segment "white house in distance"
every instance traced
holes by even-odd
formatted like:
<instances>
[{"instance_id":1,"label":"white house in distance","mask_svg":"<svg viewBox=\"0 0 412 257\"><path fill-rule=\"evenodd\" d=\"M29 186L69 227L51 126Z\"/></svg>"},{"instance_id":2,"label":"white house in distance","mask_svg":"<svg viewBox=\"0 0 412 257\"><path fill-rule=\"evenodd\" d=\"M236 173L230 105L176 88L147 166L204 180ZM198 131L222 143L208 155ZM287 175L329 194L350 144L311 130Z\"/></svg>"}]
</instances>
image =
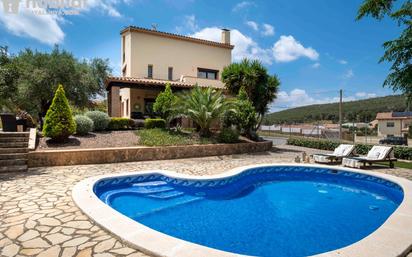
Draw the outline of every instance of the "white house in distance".
<instances>
[{"instance_id":1,"label":"white house in distance","mask_svg":"<svg viewBox=\"0 0 412 257\"><path fill-rule=\"evenodd\" d=\"M230 44L230 31L222 28L221 42L210 41L144 28L130 26L120 31L121 41L121 65L122 77L109 77L105 82L108 93L108 114L113 117L123 117L139 119L146 115L150 115L152 111L152 106L158 94L163 91L166 83L170 83L173 91L192 89L197 84L201 87L212 87L218 89L224 89L224 85L220 80L222 69L231 64L231 52L234 46Z\"/></svg>"},{"instance_id":2,"label":"white house in distance","mask_svg":"<svg viewBox=\"0 0 412 257\"><path fill-rule=\"evenodd\" d=\"M409 127L412 123L412 112L385 112L383 113L377 113L376 121L378 119L378 136L386 137L389 136L397 136L402 137L409 132Z\"/></svg>"}]
</instances>

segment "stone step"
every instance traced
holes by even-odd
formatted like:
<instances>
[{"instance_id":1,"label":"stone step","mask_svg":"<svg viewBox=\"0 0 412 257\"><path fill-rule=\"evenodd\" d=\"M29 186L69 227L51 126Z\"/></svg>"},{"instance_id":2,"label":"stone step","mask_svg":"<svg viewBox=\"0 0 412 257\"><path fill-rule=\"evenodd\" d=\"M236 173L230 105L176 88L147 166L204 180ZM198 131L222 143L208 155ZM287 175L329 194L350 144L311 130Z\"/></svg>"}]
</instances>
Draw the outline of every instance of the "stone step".
<instances>
[{"instance_id":1,"label":"stone step","mask_svg":"<svg viewBox=\"0 0 412 257\"><path fill-rule=\"evenodd\" d=\"M28 142L29 140L29 138L23 137L0 137L0 141L1 143L14 142Z\"/></svg>"},{"instance_id":2,"label":"stone step","mask_svg":"<svg viewBox=\"0 0 412 257\"><path fill-rule=\"evenodd\" d=\"M8 167L12 166L16 166L27 165L27 161L29 160L25 159L9 159L7 160L0 160L0 167L5 166L5 167L10 166Z\"/></svg>"},{"instance_id":3,"label":"stone step","mask_svg":"<svg viewBox=\"0 0 412 257\"><path fill-rule=\"evenodd\" d=\"M4 138L4 137L8 138L13 137L21 137L25 138L27 137L28 139L29 135L29 132L0 132L0 138Z\"/></svg>"},{"instance_id":4,"label":"stone step","mask_svg":"<svg viewBox=\"0 0 412 257\"><path fill-rule=\"evenodd\" d=\"M0 153L0 160L4 160L19 159L26 159L27 161L28 157L28 153L26 152L22 153L6 153L4 154Z\"/></svg>"},{"instance_id":5,"label":"stone step","mask_svg":"<svg viewBox=\"0 0 412 257\"><path fill-rule=\"evenodd\" d=\"M0 173L9 172L23 172L27 171L28 167L27 165L21 165L17 166L0 166Z\"/></svg>"},{"instance_id":6,"label":"stone step","mask_svg":"<svg viewBox=\"0 0 412 257\"><path fill-rule=\"evenodd\" d=\"M28 153L29 149L27 147L24 147L20 148L0 148L0 154L11 154L24 153Z\"/></svg>"},{"instance_id":7,"label":"stone step","mask_svg":"<svg viewBox=\"0 0 412 257\"><path fill-rule=\"evenodd\" d=\"M6 142L4 143L0 142L0 148L21 148L28 147L28 142Z\"/></svg>"}]
</instances>

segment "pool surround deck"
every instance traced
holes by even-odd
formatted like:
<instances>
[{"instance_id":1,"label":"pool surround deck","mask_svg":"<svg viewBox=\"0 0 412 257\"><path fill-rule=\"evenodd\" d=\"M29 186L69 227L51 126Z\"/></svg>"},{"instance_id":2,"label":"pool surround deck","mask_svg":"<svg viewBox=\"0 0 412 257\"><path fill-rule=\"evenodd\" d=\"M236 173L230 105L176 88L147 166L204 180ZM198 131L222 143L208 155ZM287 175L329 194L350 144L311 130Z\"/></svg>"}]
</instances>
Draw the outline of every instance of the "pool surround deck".
<instances>
[{"instance_id":1,"label":"pool surround deck","mask_svg":"<svg viewBox=\"0 0 412 257\"><path fill-rule=\"evenodd\" d=\"M75 185L72 192L73 200L86 215L96 223L112 233L123 241L145 253L156 256L182 257L191 256L217 256L221 257L230 256L245 256L211 248L179 239L154 230L135 221L123 215L101 201L93 191L95 183L104 179L123 177L134 175L160 174L172 178L204 181L209 180L224 179L239 175L247 169L270 166L286 166L315 167L359 173L381 178L398 184L402 188L404 195L403 201L391 216L375 231L361 240L348 246L328 252L314 255L318 257L355 256L372 256L376 257L399 256L404 256L411 250L412 234L412 220L412 181L400 177L363 170L333 166L306 164L282 163L269 163L265 164L252 165L235 168L221 174L196 176L179 173L166 170L150 170L142 172L135 172L112 175L105 175L88 178Z\"/></svg>"}]
</instances>

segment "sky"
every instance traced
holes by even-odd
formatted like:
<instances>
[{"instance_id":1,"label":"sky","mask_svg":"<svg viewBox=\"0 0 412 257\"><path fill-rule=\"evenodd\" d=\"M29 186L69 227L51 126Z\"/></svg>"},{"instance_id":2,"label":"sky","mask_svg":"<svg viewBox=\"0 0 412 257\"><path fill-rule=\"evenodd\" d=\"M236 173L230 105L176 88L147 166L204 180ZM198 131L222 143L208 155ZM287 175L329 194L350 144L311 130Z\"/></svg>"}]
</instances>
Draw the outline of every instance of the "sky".
<instances>
[{"instance_id":1,"label":"sky","mask_svg":"<svg viewBox=\"0 0 412 257\"><path fill-rule=\"evenodd\" d=\"M344 101L395 94L390 88L383 88L382 84L389 70L390 63L378 63L384 51L382 43L395 38L400 34L400 29L395 22L387 19L380 21L368 18L356 22L355 17L362 0L343 1L339 0L294 0L239 1L195 0L77 0L79 5L47 10L40 6L33 7L33 0L21 0L17 14L4 13L4 5L0 3L0 45L7 45L11 53L16 53L27 47L41 51L50 51L56 43L62 48L71 52L78 58L108 58L115 75L120 74L120 30L129 25L150 28L155 23L158 30L192 36L210 40L220 41L220 28L227 28L231 30L231 43L236 46L232 52L232 61L236 62L244 58L258 59L266 66L270 74L275 74L282 80L277 99L271 106L271 112L304 105L338 101L339 89L343 89ZM51 11L60 10L59 14Z\"/></svg>"}]
</instances>

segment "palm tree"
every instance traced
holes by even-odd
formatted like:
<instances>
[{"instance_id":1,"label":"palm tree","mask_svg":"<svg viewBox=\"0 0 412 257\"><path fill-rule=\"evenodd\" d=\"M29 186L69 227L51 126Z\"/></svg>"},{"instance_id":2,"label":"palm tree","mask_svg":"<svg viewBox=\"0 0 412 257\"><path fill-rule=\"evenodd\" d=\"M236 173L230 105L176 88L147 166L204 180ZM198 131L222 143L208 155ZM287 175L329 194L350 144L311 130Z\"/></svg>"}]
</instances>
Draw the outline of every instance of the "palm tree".
<instances>
[{"instance_id":1,"label":"palm tree","mask_svg":"<svg viewBox=\"0 0 412 257\"><path fill-rule=\"evenodd\" d=\"M224 68L221 76L227 90L233 95L238 95L240 88L244 87L250 100L252 103L258 115L255 130L259 127L263 119L264 114L268 111L270 103L271 103L275 100L280 84L279 78L275 75L269 75L267 70L258 60L252 60L244 59L239 63L234 63Z\"/></svg>"},{"instance_id":2,"label":"palm tree","mask_svg":"<svg viewBox=\"0 0 412 257\"><path fill-rule=\"evenodd\" d=\"M178 112L191 119L201 128L199 132L200 136L206 136L206 137L211 135L210 131L211 123L221 118L223 114L227 111L236 111L232 107L230 102L225 100L224 96L222 95L221 91L216 91L209 87L207 88L201 88L197 85L190 91L182 94L178 96L177 105L179 110Z\"/></svg>"}]
</instances>

